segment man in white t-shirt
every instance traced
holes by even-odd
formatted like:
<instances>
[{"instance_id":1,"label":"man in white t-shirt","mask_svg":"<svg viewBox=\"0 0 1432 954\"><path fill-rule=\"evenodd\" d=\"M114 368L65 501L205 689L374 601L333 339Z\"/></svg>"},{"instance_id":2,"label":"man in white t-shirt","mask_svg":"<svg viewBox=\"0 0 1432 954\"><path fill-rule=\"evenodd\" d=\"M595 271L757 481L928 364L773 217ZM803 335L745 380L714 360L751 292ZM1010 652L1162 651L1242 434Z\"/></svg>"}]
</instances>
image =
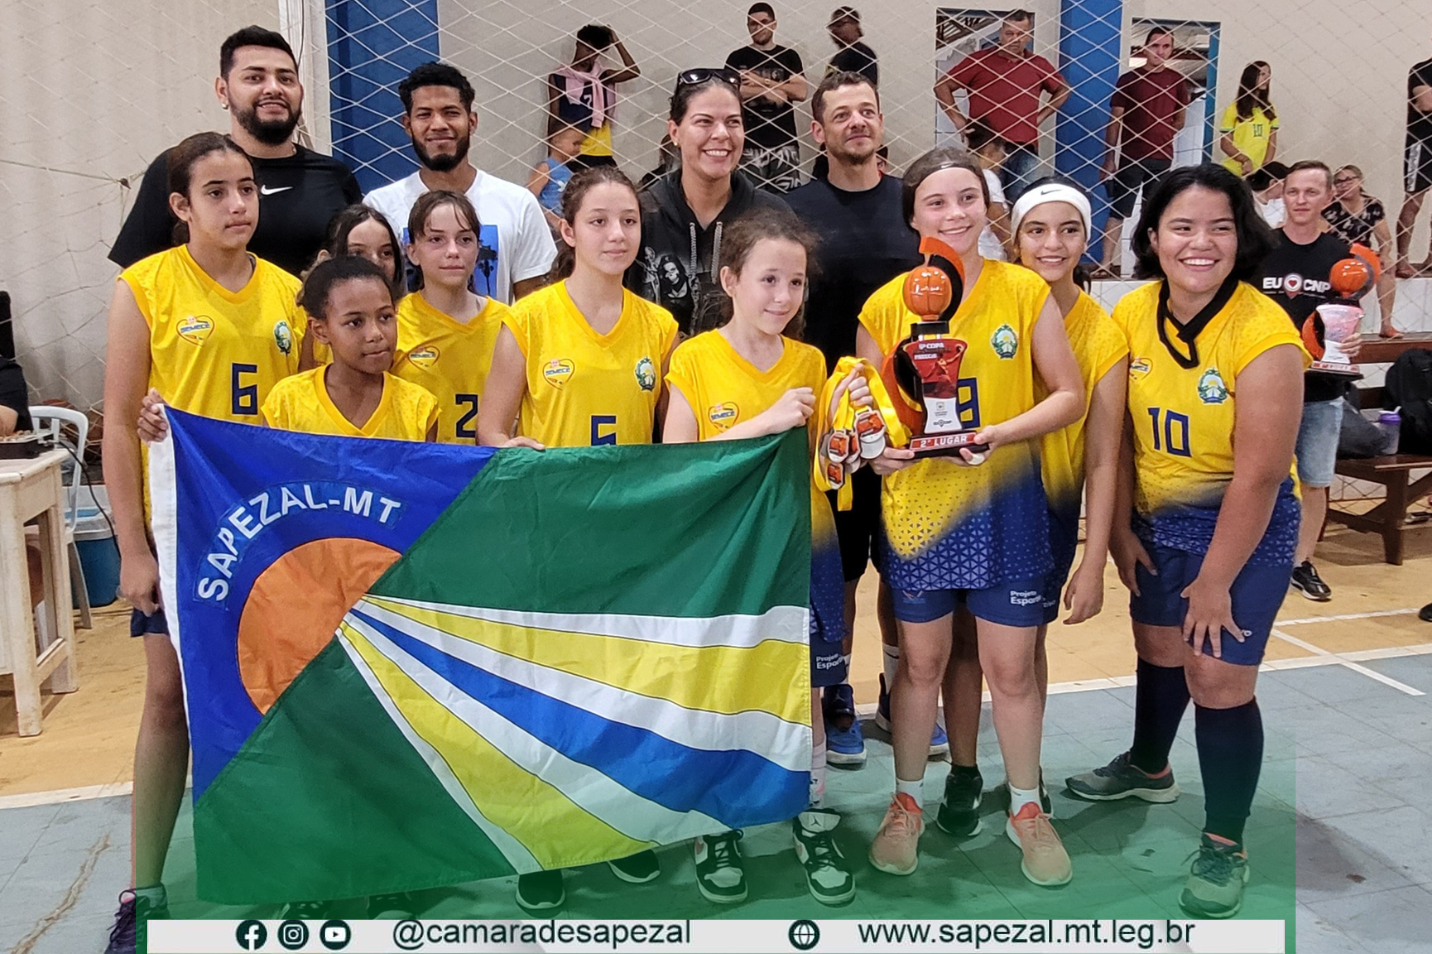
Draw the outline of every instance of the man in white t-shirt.
<instances>
[{"instance_id":1,"label":"man in white t-shirt","mask_svg":"<svg viewBox=\"0 0 1432 954\"><path fill-rule=\"evenodd\" d=\"M441 189L464 193L475 208L480 224L480 253L474 273L475 292L508 304L543 285L557 252L538 200L525 188L475 169L468 155L477 116L472 106L475 95L473 87L459 69L446 64L431 62L415 68L397 88L405 110L401 120L422 167L414 174L368 193L363 203L383 213L406 246L409 238L408 219L413 203L426 191Z\"/></svg>"}]
</instances>

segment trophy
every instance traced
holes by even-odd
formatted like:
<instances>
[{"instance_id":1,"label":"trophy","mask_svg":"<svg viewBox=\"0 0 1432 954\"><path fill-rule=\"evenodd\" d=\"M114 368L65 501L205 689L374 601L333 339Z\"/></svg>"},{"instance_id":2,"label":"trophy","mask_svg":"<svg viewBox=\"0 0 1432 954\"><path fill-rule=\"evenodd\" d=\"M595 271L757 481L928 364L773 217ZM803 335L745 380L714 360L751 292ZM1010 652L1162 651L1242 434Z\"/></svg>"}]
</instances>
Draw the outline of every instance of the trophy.
<instances>
[{"instance_id":1,"label":"trophy","mask_svg":"<svg viewBox=\"0 0 1432 954\"><path fill-rule=\"evenodd\" d=\"M1313 359L1310 370L1351 377L1360 377L1360 370L1341 349L1341 342L1356 333L1364 313L1357 301L1376 284L1380 273L1378 256L1368 248L1356 244L1351 247L1352 256L1335 263L1330 270L1329 281L1337 298L1317 306L1315 313L1306 320L1302 329L1302 339ZM1323 332L1319 336L1319 323Z\"/></svg>"},{"instance_id":2,"label":"trophy","mask_svg":"<svg viewBox=\"0 0 1432 954\"><path fill-rule=\"evenodd\" d=\"M905 306L920 319L912 325L911 334L897 345L885 360L882 375L900 418L913 434L908 446L917 457L957 455L962 448L978 454L988 449L987 445L975 443L976 431L964 428L959 415L959 371L968 343L950 335L950 321L959 306L963 288L963 270L959 255L938 239L924 238L919 248L927 261L908 274L903 291Z\"/></svg>"}]
</instances>

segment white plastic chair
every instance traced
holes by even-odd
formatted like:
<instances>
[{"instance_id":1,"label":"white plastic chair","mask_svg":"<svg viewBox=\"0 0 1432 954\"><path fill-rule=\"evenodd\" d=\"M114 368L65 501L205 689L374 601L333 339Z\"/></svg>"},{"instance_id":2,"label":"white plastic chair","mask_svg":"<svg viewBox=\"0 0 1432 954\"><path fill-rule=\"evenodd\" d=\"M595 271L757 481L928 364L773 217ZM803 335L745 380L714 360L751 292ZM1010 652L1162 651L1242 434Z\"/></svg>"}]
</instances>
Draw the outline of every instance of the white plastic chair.
<instances>
[{"instance_id":1,"label":"white plastic chair","mask_svg":"<svg viewBox=\"0 0 1432 954\"><path fill-rule=\"evenodd\" d=\"M74 448L76 463L66 494L65 533L73 592L80 609L80 628L92 629L91 608L82 566L75 538L78 510L79 495L83 478L83 466L89 430L89 418L82 412L68 408L47 406L31 406L29 410L35 432L50 439L57 446L70 443L62 437L65 426L76 429Z\"/></svg>"}]
</instances>

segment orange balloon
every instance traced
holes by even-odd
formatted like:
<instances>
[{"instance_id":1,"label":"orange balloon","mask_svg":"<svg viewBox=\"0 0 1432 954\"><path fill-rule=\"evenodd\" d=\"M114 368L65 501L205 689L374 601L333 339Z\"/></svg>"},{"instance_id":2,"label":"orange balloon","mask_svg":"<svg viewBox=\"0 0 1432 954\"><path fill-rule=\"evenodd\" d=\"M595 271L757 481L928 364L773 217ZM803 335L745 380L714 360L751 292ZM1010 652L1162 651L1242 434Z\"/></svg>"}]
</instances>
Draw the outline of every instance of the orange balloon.
<instances>
[{"instance_id":1,"label":"orange balloon","mask_svg":"<svg viewBox=\"0 0 1432 954\"><path fill-rule=\"evenodd\" d=\"M912 270L907 276L903 291L904 302L909 309L923 319L929 320L937 317L947 309L953 297L953 290L949 278L941 269L928 265L922 265Z\"/></svg>"}]
</instances>

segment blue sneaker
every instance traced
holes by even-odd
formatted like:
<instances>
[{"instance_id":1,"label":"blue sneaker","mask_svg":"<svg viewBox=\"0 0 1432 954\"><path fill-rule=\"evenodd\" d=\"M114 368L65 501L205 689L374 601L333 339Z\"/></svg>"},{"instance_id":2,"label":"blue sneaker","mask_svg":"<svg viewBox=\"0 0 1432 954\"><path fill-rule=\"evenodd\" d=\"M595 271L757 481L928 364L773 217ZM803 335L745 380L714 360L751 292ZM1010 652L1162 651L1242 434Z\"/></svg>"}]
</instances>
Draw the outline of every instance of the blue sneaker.
<instances>
[{"instance_id":1,"label":"blue sneaker","mask_svg":"<svg viewBox=\"0 0 1432 954\"><path fill-rule=\"evenodd\" d=\"M858 768L866 762L866 755L863 737L854 702L852 687L846 683L827 687L823 690L822 705L827 743L827 763L841 768Z\"/></svg>"},{"instance_id":2,"label":"blue sneaker","mask_svg":"<svg viewBox=\"0 0 1432 954\"><path fill-rule=\"evenodd\" d=\"M890 696L885 681L884 674L879 674L879 681L880 688L875 722L878 727L887 733L891 733L890 712ZM945 756L949 751L948 737L945 728L937 721L933 730L928 758L937 758Z\"/></svg>"}]
</instances>

